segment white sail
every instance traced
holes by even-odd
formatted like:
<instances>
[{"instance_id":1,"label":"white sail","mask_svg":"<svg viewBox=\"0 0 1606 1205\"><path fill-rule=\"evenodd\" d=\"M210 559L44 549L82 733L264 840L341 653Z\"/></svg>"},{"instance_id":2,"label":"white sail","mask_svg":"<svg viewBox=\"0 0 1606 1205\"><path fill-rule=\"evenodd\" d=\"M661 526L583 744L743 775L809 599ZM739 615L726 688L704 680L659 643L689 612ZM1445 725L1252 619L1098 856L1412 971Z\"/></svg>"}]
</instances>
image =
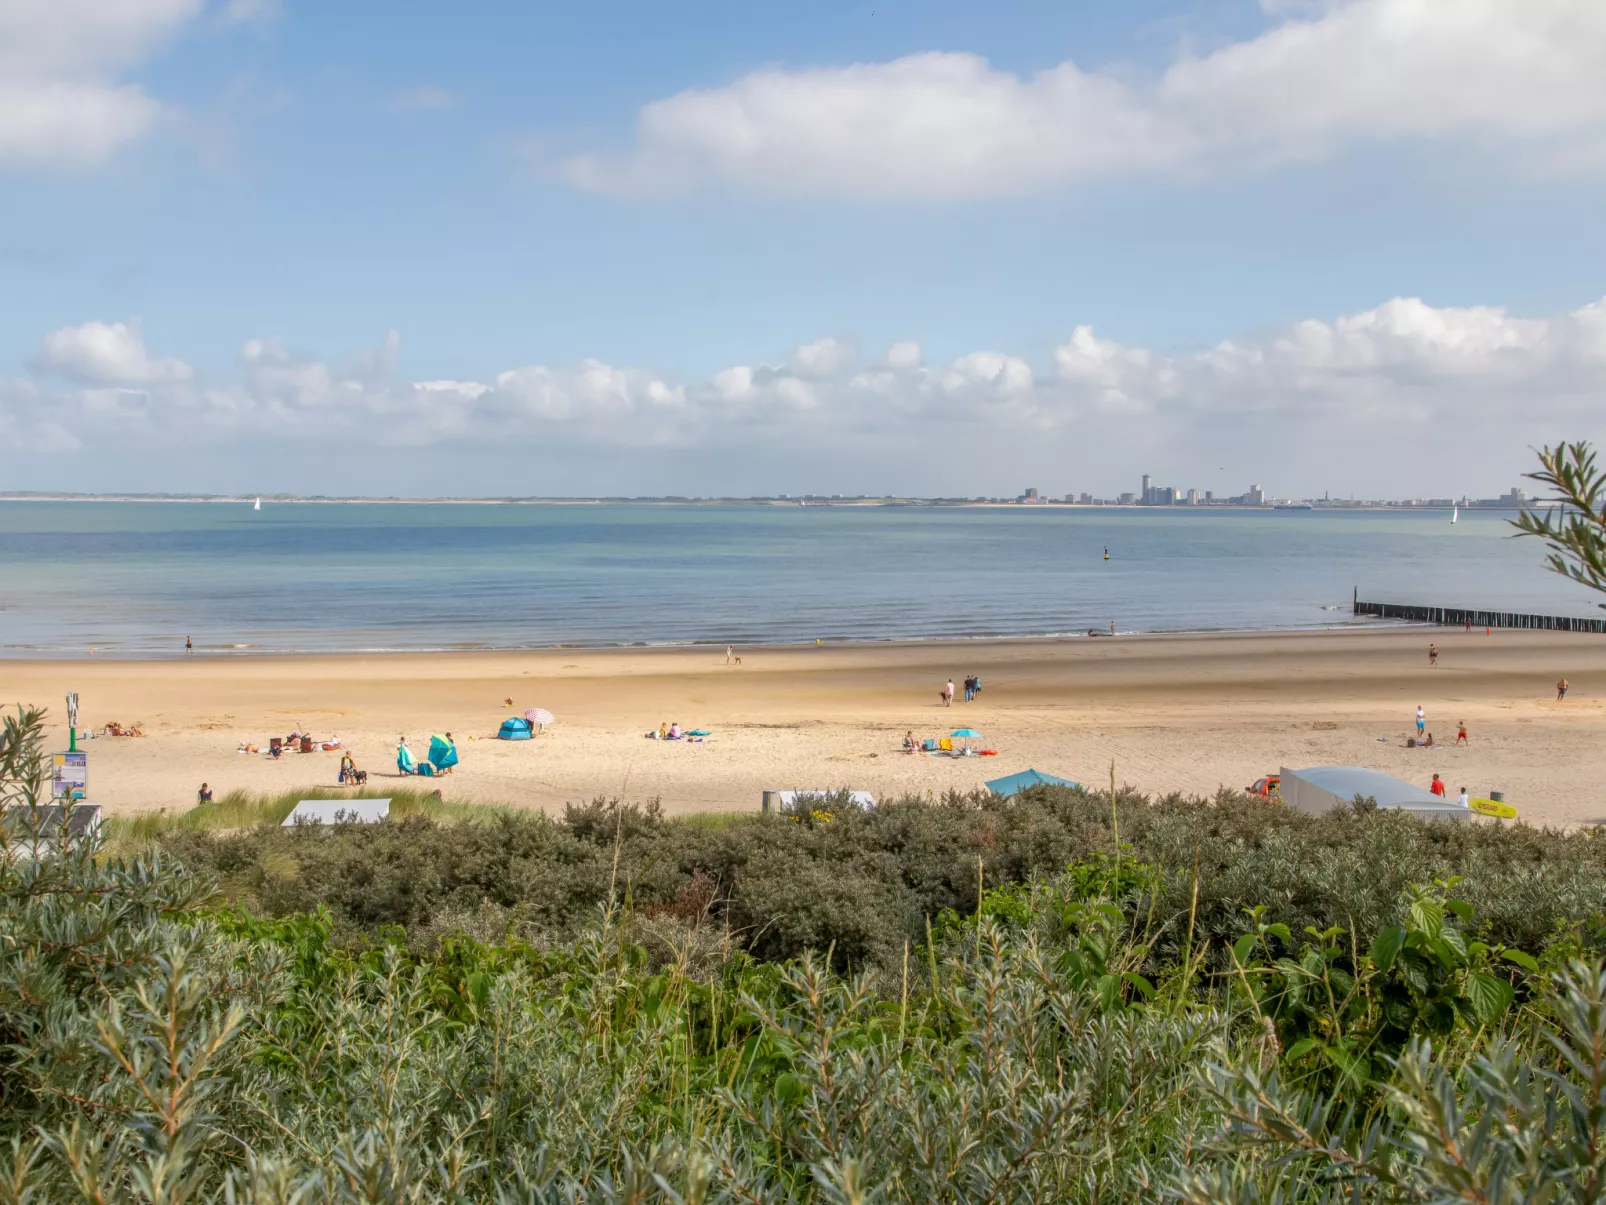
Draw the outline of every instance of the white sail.
<instances>
[{"instance_id":1,"label":"white sail","mask_svg":"<svg viewBox=\"0 0 1606 1205\"><path fill-rule=\"evenodd\" d=\"M253 509L256 511L261 511L261 502L260 497L256 497L254 503Z\"/></svg>"},{"instance_id":2,"label":"white sail","mask_svg":"<svg viewBox=\"0 0 1606 1205\"><path fill-rule=\"evenodd\" d=\"M1452 524L1458 523L1458 516L1459 510L1458 505L1453 507L1452 516Z\"/></svg>"}]
</instances>

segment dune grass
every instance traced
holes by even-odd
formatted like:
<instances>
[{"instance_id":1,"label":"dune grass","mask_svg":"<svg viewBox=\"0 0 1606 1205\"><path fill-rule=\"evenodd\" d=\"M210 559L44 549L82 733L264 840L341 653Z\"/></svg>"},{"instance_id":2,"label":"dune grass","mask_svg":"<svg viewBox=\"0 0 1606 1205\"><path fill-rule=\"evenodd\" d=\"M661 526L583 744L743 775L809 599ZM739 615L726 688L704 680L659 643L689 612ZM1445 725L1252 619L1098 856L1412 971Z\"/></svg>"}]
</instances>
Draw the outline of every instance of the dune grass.
<instances>
[{"instance_id":1,"label":"dune grass","mask_svg":"<svg viewBox=\"0 0 1606 1205\"><path fill-rule=\"evenodd\" d=\"M211 804L204 804L176 814L163 811L107 819L104 825L108 846L118 850L137 847L173 831L223 831L249 829L264 824L280 824L302 799L352 800L390 798L390 817L399 819L418 814L443 823L479 822L504 809L493 805L475 805L446 801L431 792L414 788L349 790L340 788L313 787L272 795L261 795L242 790L233 791Z\"/></svg>"},{"instance_id":2,"label":"dune grass","mask_svg":"<svg viewBox=\"0 0 1606 1205\"><path fill-rule=\"evenodd\" d=\"M501 813L524 810L498 804L470 804L438 798L434 791L415 788L386 789L369 787L357 790L339 788L313 787L271 795L234 790L212 804L198 805L183 812L148 812L139 815L107 818L103 827L108 847L116 852L131 852L167 834L182 831L218 832L251 829L263 824L280 825L299 801L311 799L346 800L390 798L390 818L398 820L418 814L440 823L482 823ZM692 812L669 820L702 831L720 831L753 816L749 811Z\"/></svg>"}]
</instances>

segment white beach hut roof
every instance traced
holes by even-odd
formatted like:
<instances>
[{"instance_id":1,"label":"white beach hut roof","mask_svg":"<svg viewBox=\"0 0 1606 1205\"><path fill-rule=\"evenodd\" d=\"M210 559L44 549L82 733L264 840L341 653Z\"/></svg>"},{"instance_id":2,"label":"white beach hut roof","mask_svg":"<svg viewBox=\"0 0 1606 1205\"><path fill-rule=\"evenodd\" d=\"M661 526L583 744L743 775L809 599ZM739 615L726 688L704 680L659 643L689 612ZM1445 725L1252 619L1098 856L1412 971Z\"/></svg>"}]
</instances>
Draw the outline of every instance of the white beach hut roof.
<instances>
[{"instance_id":1,"label":"white beach hut roof","mask_svg":"<svg viewBox=\"0 0 1606 1205\"><path fill-rule=\"evenodd\" d=\"M1281 768L1279 792L1285 805L1312 814L1322 814L1351 803L1357 796L1374 799L1380 808L1403 810L1421 815L1465 820L1469 811L1455 802L1378 770L1358 766L1327 765L1298 770Z\"/></svg>"},{"instance_id":2,"label":"white beach hut roof","mask_svg":"<svg viewBox=\"0 0 1606 1205\"><path fill-rule=\"evenodd\" d=\"M282 823L282 827L293 827L299 824L332 824L342 822L365 823L377 823L387 817L391 801L389 798L375 799L364 798L347 800L301 800Z\"/></svg>"}]
</instances>

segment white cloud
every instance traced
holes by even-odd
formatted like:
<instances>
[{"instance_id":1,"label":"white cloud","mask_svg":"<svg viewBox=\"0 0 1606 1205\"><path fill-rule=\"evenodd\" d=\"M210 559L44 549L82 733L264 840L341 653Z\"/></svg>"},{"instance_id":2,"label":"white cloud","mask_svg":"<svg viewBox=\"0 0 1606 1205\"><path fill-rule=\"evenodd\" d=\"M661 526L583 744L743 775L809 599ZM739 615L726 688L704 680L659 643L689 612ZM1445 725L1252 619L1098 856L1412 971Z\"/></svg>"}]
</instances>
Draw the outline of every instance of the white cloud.
<instances>
[{"instance_id":1,"label":"white cloud","mask_svg":"<svg viewBox=\"0 0 1606 1205\"><path fill-rule=\"evenodd\" d=\"M1417 298L1397 298L1375 308L1331 321L1305 320L1217 346L1192 356L1170 357L1096 338L1089 326L1078 327L1055 355L1059 382L1069 398L1116 410L1209 413L1256 412L1302 416L1341 412L1349 420L1388 417L1449 422L1488 417L1511 419L1573 418L1606 388L1606 300L1549 319L1520 319L1497 307L1434 307Z\"/></svg>"},{"instance_id":2,"label":"white cloud","mask_svg":"<svg viewBox=\"0 0 1606 1205\"><path fill-rule=\"evenodd\" d=\"M149 134L166 110L137 85L120 80L125 71L151 54L202 11L205 0L5 0L0 3L0 168L48 165L82 167L99 163L120 147Z\"/></svg>"},{"instance_id":3,"label":"white cloud","mask_svg":"<svg viewBox=\"0 0 1606 1205\"><path fill-rule=\"evenodd\" d=\"M919 53L887 62L793 70L765 67L720 88L687 91L646 105L639 114L634 147L622 154L591 153L568 159L561 172L579 187L618 193L659 192L708 182L766 191L881 196L964 196L1011 194L1071 179L1158 170L1218 170L1227 162L1309 158L1356 140L1453 139L1486 146L1521 146L1564 161L1592 162L1606 134L1606 7L1597 0L1356 0L1319 6L1313 16L1287 17L1258 36L1199 57L1183 54L1155 79L1126 68L1087 71L1070 60L1026 78L998 69L972 53Z\"/></svg>"},{"instance_id":4,"label":"white cloud","mask_svg":"<svg viewBox=\"0 0 1606 1205\"><path fill-rule=\"evenodd\" d=\"M789 359L789 366L795 375L806 380L825 380L839 376L855 356L853 347L832 337L826 337L796 347Z\"/></svg>"},{"instance_id":5,"label":"white cloud","mask_svg":"<svg viewBox=\"0 0 1606 1205\"><path fill-rule=\"evenodd\" d=\"M301 443L309 434L357 447L428 447L434 464L459 464L463 490L474 492L476 458L520 449L558 459L585 451L626 463L655 449L734 452L737 465L765 456L817 456L830 463L879 458L892 473L911 463L940 466L957 454L976 472L1041 463L1059 470L1079 454L1092 466L1083 477L1163 445L1191 464L1207 446L1256 475L1263 461L1323 474L1342 462L1413 475L1423 466L1498 454L1507 466L1532 443L1606 436L1606 301L1548 317L1521 317L1496 307L1439 307L1411 297L1346 316L1290 322L1183 355L1123 344L1078 325L1059 348L1040 348L1041 368L1024 355L987 349L932 363L912 340L894 343L876 366L855 370L845 340L802 343L781 366L745 363L678 384L648 370L587 359L566 367L529 363L478 379L409 380L401 370L402 340L392 331L378 346L335 363L263 337L243 344L231 382L204 382L181 360L151 357L133 324L90 322L49 333L33 366L40 377L0 385L0 437L40 453L79 447L85 455L205 445L213 455L259 456L277 442Z\"/></svg>"},{"instance_id":6,"label":"white cloud","mask_svg":"<svg viewBox=\"0 0 1606 1205\"><path fill-rule=\"evenodd\" d=\"M33 365L38 372L60 374L86 384L174 384L190 380L194 374L188 364L173 358L149 358L137 324L91 322L62 328L47 333Z\"/></svg>"},{"instance_id":7,"label":"white cloud","mask_svg":"<svg viewBox=\"0 0 1606 1205\"><path fill-rule=\"evenodd\" d=\"M397 93L392 99L393 107L403 110L436 110L454 107L459 103L461 98L456 94L437 85L425 84Z\"/></svg>"},{"instance_id":8,"label":"white cloud","mask_svg":"<svg viewBox=\"0 0 1606 1205\"><path fill-rule=\"evenodd\" d=\"M920 342L912 340L893 341L887 348L883 360L884 367L894 372L909 372L919 368L923 359L923 351Z\"/></svg>"}]
</instances>

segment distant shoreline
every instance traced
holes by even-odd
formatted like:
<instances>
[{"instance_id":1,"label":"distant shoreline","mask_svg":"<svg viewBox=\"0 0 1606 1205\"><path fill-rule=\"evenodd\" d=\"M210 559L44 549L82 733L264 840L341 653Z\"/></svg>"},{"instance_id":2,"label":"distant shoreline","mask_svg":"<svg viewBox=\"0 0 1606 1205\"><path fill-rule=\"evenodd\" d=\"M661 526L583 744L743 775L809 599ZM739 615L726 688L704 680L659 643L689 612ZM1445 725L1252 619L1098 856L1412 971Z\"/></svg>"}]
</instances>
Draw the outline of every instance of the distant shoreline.
<instances>
[{"instance_id":1,"label":"distant shoreline","mask_svg":"<svg viewBox=\"0 0 1606 1205\"><path fill-rule=\"evenodd\" d=\"M807 498L555 497L398 497L262 495L262 500L271 505L456 505L479 506L593 506L616 505L686 507L765 506L822 509L913 508L1098 511L1106 510L1231 512L1300 511L1438 512L1464 506L1376 502L1331 504L1318 501L1299 505L1212 503L1159 505L1112 502L1100 503L902 498ZM197 494L103 494L0 492L0 503L162 503L249 506L257 495L236 496ZM1464 505L1470 512L1515 513L1528 508L1546 508L1556 503L1534 498L1519 505L1486 506Z\"/></svg>"}]
</instances>

